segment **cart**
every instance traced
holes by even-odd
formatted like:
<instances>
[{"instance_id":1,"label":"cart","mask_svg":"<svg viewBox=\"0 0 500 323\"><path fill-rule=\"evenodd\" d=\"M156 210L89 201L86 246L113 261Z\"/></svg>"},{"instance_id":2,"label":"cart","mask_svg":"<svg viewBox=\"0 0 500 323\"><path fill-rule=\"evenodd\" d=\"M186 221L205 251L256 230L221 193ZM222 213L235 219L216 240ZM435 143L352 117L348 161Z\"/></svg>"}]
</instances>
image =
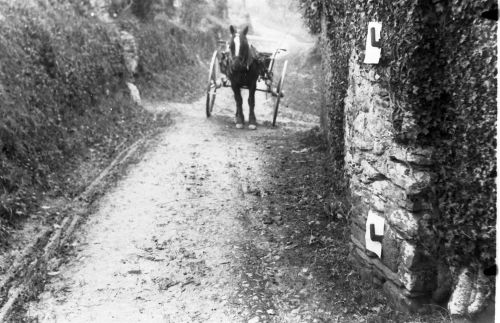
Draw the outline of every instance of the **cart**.
<instances>
[{"instance_id":1,"label":"cart","mask_svg":"<svg viewBox=\"0 0 500 323\"><path fill-rule=\"evenodd\" d=\"M280 77L275 84L273 70L275 65L276 59L279 53L286 51L286 49L278 48L272 53L264 52L260 52L258 59L264 60L265 64L268 67L260 73L257 82L257 90L271 95L275 99L274 106L272 126L275 127L280 101L284 96L283 87L288 60L285 60ZM228 78L223 72L228 61L229 49L227 41L218 41L219 49L214 51L211 61L208 78L206 100L206 112L207 118L211 116L213 111L216 95L218 89L231 86Z\"/></svg>"}]
</instances>

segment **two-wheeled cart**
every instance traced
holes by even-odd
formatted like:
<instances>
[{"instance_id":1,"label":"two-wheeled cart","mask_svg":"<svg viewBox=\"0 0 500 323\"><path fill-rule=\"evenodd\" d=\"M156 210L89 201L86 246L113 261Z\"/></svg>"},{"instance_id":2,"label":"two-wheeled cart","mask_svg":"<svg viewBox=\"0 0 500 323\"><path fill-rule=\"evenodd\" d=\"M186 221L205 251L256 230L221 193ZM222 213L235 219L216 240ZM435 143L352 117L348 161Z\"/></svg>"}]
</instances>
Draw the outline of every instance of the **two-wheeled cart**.
<instances>
[{"instance_id":1,"label":"two-wheeled cart","mask_svg":"<svg viewBox=\"0 0 500 323\"><path fill-rule=\"evenodd\" d=\"M287 50L280 47L273 52L275 53L259 52L259 57L268 68L262 70L257 81L257 90L269 94L275 99L272 125L275 126L280 102L284 96L283 87L288 60L284 62L280 77L276 83L274 80L274 70L277 55ZM227 41L219 41L220 48L213 53L210 65L207 87L206 104L206 114L209 118L213 111L217 90L224 87L231 87L230 82L227 76L223 73L224 67L228 61L229 53Z\"/></svg>"}]
</instances>

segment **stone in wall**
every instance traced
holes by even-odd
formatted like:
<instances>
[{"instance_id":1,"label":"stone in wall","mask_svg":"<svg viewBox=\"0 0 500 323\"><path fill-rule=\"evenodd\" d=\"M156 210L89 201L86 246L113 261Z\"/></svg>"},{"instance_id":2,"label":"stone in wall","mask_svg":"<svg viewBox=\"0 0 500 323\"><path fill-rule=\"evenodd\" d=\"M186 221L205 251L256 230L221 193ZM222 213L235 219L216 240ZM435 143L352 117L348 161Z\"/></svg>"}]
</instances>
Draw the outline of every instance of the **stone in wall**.
<instances>
[{"instance_id":1,"label":"stone in wall","mask_svg":"<svg viewBox=\"0 0 500 323\"><path fill-rule=\"evenodd\" d=\"M371 195L370 204L369 204L372 209L378 212L383 212L386 210L387 200L385 197L376 195Z\"/></svg>"},{"instance_id":2,"label":"stone in wall","mask_svg":"<svg viewBox=\"0 0 500 323\"><path fill-rule=\"evenodd\" d=\"M387 201L395 201L391 204L396 204L401 201L405 201L407 197L406 193L401 188L397 186L389 180L385 179L387 180L376 181L367 185L366 185L365 189L369 191L370 193L379 197Z\"/></svg>"},{"instance_id":3,"label":"stone in wall","mask_svg":"<svg viewBox=\"0 0 500 323\"><path fill-rule=\"evenodd\" d=\"M405 163L423 166L429 166L433 164L432 156L434 151L430 148L415 148L403 147L399 145L393 144L389 149L388 153L390 158L394 160L400 161Z\"/></svg>"},{"instance_id":4,"label":"stone in wall","mask_svg":"<svg viewBox=\"0 0 500 323\"><path fill-rule=\"evenodd\" d=\"M368 162L366 159L361 161L360 167L362 172L375 180L380 179L389 179L391 183L401 188L409 195L417 195L429 188L432 182L433 174L429 171L416 169L408 163L399 162L389 157L372 155ZM349 158L353 161L353 156ZM372 147L375 145L372 142Z\"/></svg>"},{"instance_id":5,"label":"stone in wall","mask_svg":"<svg viewBox=\"0 0 500 323\"><path fill-rule=\"evenodd\" d=\"M413 311L422 305L422 297L429 299L437 287L437 269L432 260L416 244L417 237L423 232L421 219L426 212L432 212L432 204L429 199L429 191L434 177L430 169L433 165L431 149L406 147L395 141L392 123L394 104L390 99L390 94L378 81L377 75L374 69L360 65L353 50L350 62L349 86L345 100L345 160L346 170L350 180L350 190L353 197L354 211L351 233L353 248L351 253L357 264L364 267L363 271L365 276L371 274L378 285L382 284L395 306ZM365 243L366 217L369 212L376 212L385 218L384 234L381 258L366 250ZM407 125L411 126L411 118L407 118Z\"/></svg>"},{"instance_id":6,"label":"stone in wall","mask_svg":"<svg viewBox=\"0 0 500 323\"><path fill-rule=\"evenodd\" d=\"M373 151L374 155L378 156L382 155L386 151L387 147L385 142L379 140L375 140L375 141L373 144Z\"/></svg>"},{"instance_id":7,"label":"stone in wall","mask_svg":"<svg viewBox=\"0 0 500 323\"><path fill-rule=\"evenodd\" d=\"M387 218L389 225L399 232L399 234L408 240L415 240L419 233L419 220L416 214L403 209L397 209L389 212L388 211Z\"/></svg>"},{"instance_id":8,"label":"stone in wall","mask_svg":"<svg viewBox=\"0 0 500 323\"><path fill-rule=\"evenodd\" d=\"M398 271L399 264L401 260L400 256L401 252L401 248L402 238L398 236L398 235L393 229L386 225L385 233L384 234L384 238L382 242L382 252L381 259L382 263L388 267L388 268L394 272Z\"/></svg>"},{"instance_id":9,"label":"stone in wall","mask_svg":"<svg viewBox=\"0 0 500 323\"><path fill-rule=\"evenodd\" d=\"M406 290L413 293L422 293L430 295L437 285L437 272L435 268L430 267L426 269L415 271L417 270L411 270L407 268L403 265L400 265L397 272L399 279L403 284Z\"/></svg>"},{"instance_id":10,"label":"stone in wall","mask_svg":"<svg viewBox=\"0 0 500 323\"><path fill-rule=\"evenodd\" d=\"M428 255L420 248L419 248L414 244L406 240L403 240L400 247L400 252L401 264L407 268L411 270L421 270L428 269L431 264L432 269L435 267L433 262L429 255Z\"/></svg>"}]
</instances>

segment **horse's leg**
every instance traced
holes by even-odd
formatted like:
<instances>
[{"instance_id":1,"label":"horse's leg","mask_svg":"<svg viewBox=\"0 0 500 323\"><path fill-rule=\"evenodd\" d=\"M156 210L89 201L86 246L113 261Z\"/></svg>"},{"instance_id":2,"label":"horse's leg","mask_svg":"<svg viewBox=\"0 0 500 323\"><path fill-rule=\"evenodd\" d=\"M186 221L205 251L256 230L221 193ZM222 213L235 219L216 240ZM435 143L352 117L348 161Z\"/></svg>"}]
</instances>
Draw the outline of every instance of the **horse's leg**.
<instances>
[{"instance_id":1,"label":"horse's leg","mask_svg":"<svg viewBox=\"0 0 500 323\"><path fill-rule=\"evenodd\" d=\"M232 85L232 89L234 93L234 97L236 102L236 128L239 129L243 128L244 122L244 116L242 107L243 101L241 94L240 88L236 85Z\"/></svg>"},{"instance_id":2,"label":"horse's leg","mask_svg":"<svg viewBox=\"0 0 500 323\"><path fill-rule=\"evenodd\" d=\"M249 87L249 95L248 99L249 111L249 129L253 130L257 129L257 123L254 111L255 103L255 102L256 82L251 82L255 84Z\"/></svg>"}]
</instances>

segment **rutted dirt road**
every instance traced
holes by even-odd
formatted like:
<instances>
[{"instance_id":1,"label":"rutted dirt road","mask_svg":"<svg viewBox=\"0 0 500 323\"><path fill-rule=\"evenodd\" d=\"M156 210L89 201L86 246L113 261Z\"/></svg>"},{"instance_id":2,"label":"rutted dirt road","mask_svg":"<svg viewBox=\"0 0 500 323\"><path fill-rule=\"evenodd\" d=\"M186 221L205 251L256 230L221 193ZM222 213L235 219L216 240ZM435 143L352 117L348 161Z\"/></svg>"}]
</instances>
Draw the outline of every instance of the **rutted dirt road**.
<instances>
[{"instance_id":1,"label":"rutted dirt road","mask_svg":"<svg viewBox=\"0 0 500 323\"><path fill-rule=\"evenodd\" d=\"M234 104L229 90L217 98L215 116L209 119L204 118L204 100L191 104L149 104L147 108L160 112L170 112L174 120L174 125L161 134L156 144L100 202L96 212L78 233L74 243L75 251L69 261L54 272L38 302L29 303L27 317L43 322L227 322L279 320L280 313L267 294L247 292L253 274L242 272L246 254L252 251L244 246L259 243L259 230L252 230L252 223L267 222L265 211L258 203L266 193L266 158L275 149L267 143L266 137L280 138L314 126L316 118L312 116L293 114L293 121L286 117L287 111L280 115L280 128L274 129L264 122L257 131L235 129L232 120ZM271 108L260 102L257 118L261 122L270 120ZM249 302L257 305L252 307L246 306Z\"/></svg>"}]
</instances>

